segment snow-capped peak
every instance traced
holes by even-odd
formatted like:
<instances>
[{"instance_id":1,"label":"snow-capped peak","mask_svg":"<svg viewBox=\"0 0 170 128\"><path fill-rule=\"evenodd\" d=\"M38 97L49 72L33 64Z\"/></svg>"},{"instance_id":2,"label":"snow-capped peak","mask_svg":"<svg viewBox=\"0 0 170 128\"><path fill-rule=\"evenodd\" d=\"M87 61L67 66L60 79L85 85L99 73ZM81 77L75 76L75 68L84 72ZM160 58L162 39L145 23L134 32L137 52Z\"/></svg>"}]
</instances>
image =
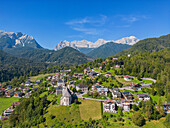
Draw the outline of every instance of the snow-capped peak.
<instances>
[{"instance_id":1,"label":"snow-capped peak","mask_svg":"<svg viewBox=\"0 0 170 128\"><path fill-rule=\"evenodd\" d=\"M58 43L58 45L53 49L57 51L58 50L63 48L67 46L72 47L76 49L81 48L96 48L100 46L109 42L113 42L123 44L132 45L139 41L140 40L135 37L136 36L131 36L129 37L125 37L119 40L113 41L115 40L107 40L107 41L103 39L99 39L95 42L94 43L86 40L76 41L77 40L69 42L65 40L66 41L60 41L60 43Z\"/></svg>"}]
</instances>

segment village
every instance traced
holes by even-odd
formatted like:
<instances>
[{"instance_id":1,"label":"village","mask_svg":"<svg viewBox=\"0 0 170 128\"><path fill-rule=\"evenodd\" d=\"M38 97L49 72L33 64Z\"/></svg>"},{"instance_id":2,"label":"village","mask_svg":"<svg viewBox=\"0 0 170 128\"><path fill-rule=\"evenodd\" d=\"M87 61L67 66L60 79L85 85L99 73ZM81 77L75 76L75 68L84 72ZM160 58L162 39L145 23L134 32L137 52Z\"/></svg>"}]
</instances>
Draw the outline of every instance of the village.
<instances>
[{"instance_id":1,"label":"village","mask_svg":"<svg viewBox=\"0 0 170 128\"><path fill-rule=\"evenodd\" d=\"M45 88L49 92L56 95L61 95L60 101L60 105L68 106L74 103L80 99L85 100L83 99L90 100L101 101L103 105L103 112L110 113L117 113L118 109L121 109L123 112L131 110L133 105L139 105L140 102L150 100L150 95L146 93L142 93L144 87L145 89L157 81L149 78L140 78L144 81L137 81L135 77L127 75L114 75L110 72L104 72L106 73L97 72L103 67L99 67L94 69L89 67L85 68L83 72L79 73L74 72L70 75L71 69L65 70L60 70L53 75L49 75L45 77L46 81L48 82L48 86L44 87L39 86L42 82L42 80L38 80L34 81L28 80L24 82L26 83L21 83L21 86L13 88L11 85L7 85L6 88L1 88L2 84L0 84L0 95L4 94L6 98L7 97L18 97L29 98L32 94L32 93L36 91L40 88ZM11 113L15 111L16 106L20 104L20 102L13 102L8 108L4 110L3 114L0 117L3 120L8 119ZM170 103L163 102L165 113L170 113ZM95 81L92 85L85 83L85 78ZM116 65L112 68L119 69L122 65ZM125 83L129 84L123 84L116 79L120 79ZM116 84L111 82L116 81ZM114 57L113 60L117 60Z\"/></svg>"}]
</instances>

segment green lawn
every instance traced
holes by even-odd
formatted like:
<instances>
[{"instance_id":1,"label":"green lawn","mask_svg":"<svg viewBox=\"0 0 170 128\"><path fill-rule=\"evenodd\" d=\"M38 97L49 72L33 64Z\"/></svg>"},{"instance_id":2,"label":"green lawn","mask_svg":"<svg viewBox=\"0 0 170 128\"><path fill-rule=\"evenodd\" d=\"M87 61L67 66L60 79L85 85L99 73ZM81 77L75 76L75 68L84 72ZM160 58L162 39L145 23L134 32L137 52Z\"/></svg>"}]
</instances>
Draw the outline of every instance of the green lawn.
<instances>
[{"instance_id":1,"label":"green lawn","mask_svg":"<svg viewBox=\"0 0 170 128\"><path fill-rule=\"evenodd\" d=\"M79 109L79 105L75 104L71 104L70 106L62 106L54 105L50 104L49 108L47 110L48 112L43 116L46 118L46 122L44 123L47 123L49 127L54 126L56 124L56 120L59 121L61 121L66 124L78 123L81 119ZM52 119L51 120L51 115L55 117Z\"/></svg>"},{"instance_id":2,"label":"green lawn","mask_svg":"<svg viewBox=\"0 0 170 128\"><path fill-rule=\"evenodd\" d=\"M20 101L19 100L19 98L17 97L12 97L8 98L0 98L0 114L6 109L9 107L10 107L10 105L14 102Z\"/></svg>"},{"instance_id":3,"label":"green lawn","mask_svg":"<svg viewBox=\"0 0 170 128\"><path fill-rule=\"evenodd\" d=\"M79 105L80 115L82 120L89 120L89 118L96 119L101 119L102 115L101 108L101 102L89 100L85 100L86 99L79 101L82 103Z\"/></svg>"},{"instance_id":4,"label":"green lawn","mask_svg":"<svg viewBox=\"0 0 170 128\"><path fill-rule=\"evenodd\" d=\"M47 76L51 75L55 75L55 73L52 73L48 74L40 74L36 76L33 76L29 78L30 81L34 81L39 80Z\"/></svg>"},{"instance_id":5,"label":"green lawn","mask_svg":"<svg viewBox=\"0 0 170 128\"><path fill-rule=\"evenodd\" d=\"M82 97L92 98L94 97L90 96L87 96L89 95L85 94L81 96L84 96ZM93 98L95 99L101 99L108 100L106 98Z\"/></svg>"},{"instance_id":6,"label":"green lawn","mask_svg":"<svg viewBox=\"0 0 170 128\"><path fill-rule=\"evenodd\" d=\"M158 102L159 98L163 99L162 100L163 103L165 101L165 97L163 96L151 96L151 97L153 101Z\"/></svg>"},{"instance_id":7,"label":"green lawn","mask_svg":"<svg viewBox=\"0 0 170 128\"><path fill-rule=\"evenodd\" d=\"M119 77L115 77L119 82L125 85L128 85L132 83L132 82L135 83L140 83L144 81L144 83L149 84L154 82L150 80L143 79L140 81L135 78L133 80L129 81L124 80L124 78Z\"/></svg>"}]
</instances>

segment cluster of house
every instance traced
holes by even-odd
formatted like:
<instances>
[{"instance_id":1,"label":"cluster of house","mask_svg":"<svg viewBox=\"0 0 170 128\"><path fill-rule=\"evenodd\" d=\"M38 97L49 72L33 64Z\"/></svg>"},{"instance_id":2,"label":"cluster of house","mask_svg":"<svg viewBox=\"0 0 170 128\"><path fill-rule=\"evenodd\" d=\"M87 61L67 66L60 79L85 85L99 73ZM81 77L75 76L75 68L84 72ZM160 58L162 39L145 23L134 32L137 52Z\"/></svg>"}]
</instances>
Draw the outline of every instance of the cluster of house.
<instances>
[{"instance_id":1,"label":"cluster of house","mask_svg":"<svg viewBox=\"0 0 170 128\"><path fill-rule=\"evenodd\" d=\"M0 88L0 94L3 92L6 96L7 97L22 97L29 98L31 94L32 91L35 91L39 88L33 88L33 83L29 80L24 83L21 83L21 85L22 86L13 88L11 87L13 86L9 85L5 88ZM40 80L37 80L35 84L40 84Z\"/></svg>"},{"instance_id":2,"label":"cluster of house","mask_svg":"<svg viewBox=\"0 0 170 128\"><path fill-rule=\"evenodd\" d=\"M0 118L3 119L1 120L8 119L12 112L14 112L14 110L16 107L17 106L21 103L19 102L13 102L10 107L6 109L3 113L4 116Z\"/></svg>"},{"instance_id":3,"label":"cluster of house","mask_svg":"<svg viewBox=\"0 0 170 128\"><path fill-rule=\"evenodd\" d=\"M116 111L119 106L123 111L128 111L130 110L132 105L135 104L139 104L134 102L133 101L133 96L130 92L126 91L125 90L122 94L118 89L109 89L109 90L112 94L113 99L119 99L117 100L110 100L110 99L104 102L103 101L104 112L110 112L114 113L118 112ZM142 101L142 100L145 101L150 100L150 96L146 94L137 94L139 100Z\"/></svg>"}]
</instances>

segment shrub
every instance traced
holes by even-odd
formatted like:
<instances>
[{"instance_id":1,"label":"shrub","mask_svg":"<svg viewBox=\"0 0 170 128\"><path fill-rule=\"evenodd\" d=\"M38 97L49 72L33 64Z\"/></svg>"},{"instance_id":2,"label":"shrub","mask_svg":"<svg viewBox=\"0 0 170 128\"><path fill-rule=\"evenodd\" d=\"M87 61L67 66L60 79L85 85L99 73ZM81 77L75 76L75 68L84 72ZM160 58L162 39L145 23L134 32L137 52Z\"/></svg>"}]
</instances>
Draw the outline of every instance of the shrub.
<instances>
[{"instance_id":1,"label":"shrub","mask_svg":"<svg viewBox=\"0 0 170 128\"><path fill-rule=\"evenodd\" d=\"M135 112L132 116L131 118L134 124L138 126L143 126L145 124L145 120L143 116L142 116L140 112Z\"/></svg>"}]
</instances>

